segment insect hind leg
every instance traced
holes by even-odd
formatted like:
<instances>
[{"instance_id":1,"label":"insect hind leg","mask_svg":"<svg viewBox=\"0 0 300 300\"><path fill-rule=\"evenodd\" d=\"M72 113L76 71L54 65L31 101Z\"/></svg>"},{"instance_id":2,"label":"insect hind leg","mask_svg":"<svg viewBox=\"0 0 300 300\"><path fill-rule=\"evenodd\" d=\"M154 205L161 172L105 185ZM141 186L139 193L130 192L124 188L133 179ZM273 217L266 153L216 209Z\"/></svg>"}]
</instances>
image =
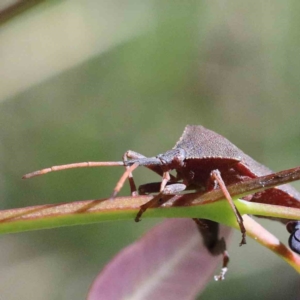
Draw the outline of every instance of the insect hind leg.
<instances>
[{"instance_id":1,"label":"insect hind leg","mask_svg":"<svg viewBox=\"0 0 300 300\"><path fill-rule=\"evenodd\" d=\"M219 274L214 276L215 281L225 280L225 274L228 272L229 255L226 249L226 243L224 238L219 239L218 234L219 236L219 224L213 221L204 219L193 219L195 222L199 231L203 238L203 242L208 251L214 256L223 255L223 261L222 268Z\"/></svg>"}]
</instances>

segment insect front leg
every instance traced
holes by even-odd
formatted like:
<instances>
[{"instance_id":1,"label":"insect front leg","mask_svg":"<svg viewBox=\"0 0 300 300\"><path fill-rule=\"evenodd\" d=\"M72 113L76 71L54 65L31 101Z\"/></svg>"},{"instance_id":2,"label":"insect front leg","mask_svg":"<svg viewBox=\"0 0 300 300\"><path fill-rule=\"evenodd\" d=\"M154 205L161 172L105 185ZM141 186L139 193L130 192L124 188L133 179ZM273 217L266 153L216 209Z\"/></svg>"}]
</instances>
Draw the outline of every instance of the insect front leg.
<instances>
[{"instance_id":1,"label":"insect front leg","mask_svg":"<svg viewBox=\"0 0 300 300\"><path fill-rule=\"evenodd\" d=\"M186 189L186 185L182 183L175 183L173 184L165 185L163 189L159 194L155 196L149 201L141 206L139 211L135 219L136 222L139 222L142 215L148 208L156 207L161 205L169 200L168 196L167 198L162 196L169 195L174 195L179 193L185 190ZM160 183L160 190L161 190L164 180ZM153 183L156 185L151 186L156 188L158 187L157 183Z\"/></svg>"},{"instance_id":2,"label":"insect front leg","mask_svg":"<svg viewBox=\"0 0 300 300\"><path fill-rule=\"evenodd\" d=\"M123 156L123 160L124 162L129 160L130 159L138 159L145 158L145 156L136 152L132 151L133 150L129 150L125 152ZM128 176L129 185L130 185L131 194L132 196L136 196L137 194L137 190L136 185L134 181L132 173L130 172ZM129 166L125 166L125 167L128 171L129 167Z\"/></svg>"},{"instance_id":3,"label":"insect front leg","mask_svg":"<svg viewBox=\"0 0 300 300\"><path fill-rule=\"evenodd\" d=\"M215 170L211 172L211 178L215 180L218 184L228 202L232 209L235 215L240 228L240 230L242 234L242 239L240 243L240 246L244 244L246 244L246 230L243 223L243 219L241 215L235 205L231 197L223 180L221 176L221 174L219 170Z\"/></svg>"},{"instance_id":4,"label":"insect front leg","mask_svg":"<svg viewBox=\"0 0 300 300\"><path fill-rule=\"evenodd\" d=\"M228 271L229 255L226 249L226 243L224 238L219 239L218 234L219 236L219 224L213 221L204 219L193 219L195 222L203 238L203 242L208 251L214 256L222 254L223 256L223 262L221 271L219 275L215 275L214 278L217 281L224 280L226 272Z\"/></svg>"},{"instance_id":5,"label":"insect front leg","mask_svg":"<svg viewBox=\"0 0 300 300\"><path fill-rule=\"evenodd\" d=\"M147 157L137 152L130 150L129 150L125 152L123 156L123 161L135 160L139 160L144 159ZM128 179L129 181L131 191L131 195L134 196L138 195L137 194L137 191L135 183L133 177L132 173L129 173ZM145 167L151 170L161 176L165 175L164 174L164 173L160 167L161 166L153 165L154 166L149 165ZM169 174L170 178L171 181L175 181L176 179L173 175ZM128 170L129 166L124 167Z\"/></svg>"}]
</instances>

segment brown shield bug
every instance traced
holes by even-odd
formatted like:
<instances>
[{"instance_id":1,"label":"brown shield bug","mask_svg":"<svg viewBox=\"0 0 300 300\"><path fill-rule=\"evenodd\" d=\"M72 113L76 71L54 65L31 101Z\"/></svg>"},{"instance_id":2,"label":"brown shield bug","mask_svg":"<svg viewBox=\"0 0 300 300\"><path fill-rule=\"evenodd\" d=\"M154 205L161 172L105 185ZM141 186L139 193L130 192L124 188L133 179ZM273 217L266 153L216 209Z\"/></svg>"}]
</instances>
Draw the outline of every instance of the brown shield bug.
<instances>
[{"instance_id":1,"label":"brown shield bug","mask_svg":"<svg viewBox=\"0 0 300 300\"><path fill-rule=\"evenodd\" d=\"M128 177L132 195L137 195L137 190L132 175L132 171L139 166L144 166L163 177L160 183L149 183L139 187L140 194L159 193L154 198L159 199L162 195L177 194L187 189L192 189L205 192L219 187L223 192L235 215L242 233L241 245L246 243L245 236L245 230L242 217L235 206L227 189L227 185L270 174L273 172L247 155L224 137L201 126L195 125L188 125L177 143L172 149L153 157L146 157L136 152L129 150L123 155L123 161L115 162L87 162L56 166L24 175L23 179L45 174L49 172L72 168L85 167L114 166L125 166L126 170L114 189L112 199L119 192ZM259 192L247 197L249 201L300 208L300 194L289 185L283 185L278 187ZM203 236L205 245L214 256L223 253L223 266L222 273L215 278L218 280L223 279L227 269L228 257L224 239L218 239L218 224L212 221L200 219L195 219L199 229ZM291 229L291 239L295 242L290 242L291 248L297 252L295 237L298 232L299 224ZM145 210L152 206L152 200L142 206L135 219L138 221ZM176 171L176 177L169 173L172 169Z\"/></svg>"}]
</instances>

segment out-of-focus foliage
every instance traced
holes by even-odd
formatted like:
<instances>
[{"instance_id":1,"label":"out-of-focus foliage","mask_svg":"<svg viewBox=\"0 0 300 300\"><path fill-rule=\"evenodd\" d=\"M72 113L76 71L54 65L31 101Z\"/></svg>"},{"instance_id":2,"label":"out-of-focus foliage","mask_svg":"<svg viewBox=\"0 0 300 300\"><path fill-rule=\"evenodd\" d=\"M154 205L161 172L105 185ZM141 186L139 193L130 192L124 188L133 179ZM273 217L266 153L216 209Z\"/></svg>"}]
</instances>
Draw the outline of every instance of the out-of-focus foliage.
<instances>
[{"instance_id":1,"label":"out-of-focus foliage","mask_svg":"<svg viewBox=\"0 0 300 300\"><path fill-rule=\"evenodd\" d=\"M65 171L23 182L20 178L24 173L52 165L77 161L100 160L119 160L127 149L132 149L147 155L154 155L173 147L186 124L201 124L225 136L251 156L274 170L284 169L299 165L300 129L299 122L300 100L299 3L294 1L229 1L119 1L46 1L3 24L0 28L0 114L1 208L6 208L104 197L108 196L123 170L119 168L86 169ZM5 236L1 237L1 276L0 289L2 299L83 299L92 280L110 258L153 225L155 221L144 220L140 223L128 222L107 223ZM297 274L273 255L249 240L247 246L238 247L239 233L229 248L232 260L226 282L210 284L200 299L251 299L255 298L277 299L292 298L299 292ZM135 174L138 183L156 181L157 177L146 170L137 170ZM268 222L270 230L286 241L288 235L280 224ZM122 192L128 194L128 188Z\"/></svg>"},{"instance_id":2,"label":"out-of-focus foliage","mask_svg":"<svg viewBox=\"0 0 300 300\"><path fill-rule=\"evenodd\" d=\"M172 219L164 222L150 230L146 235L121 251L105 268L97 277L91 287L87 299L92 300L105 299L109 300L120 299L171 299L169 300L194 299L200 290L204 289L213 276L214 272L221 272L216 270L217 266L222 258L222 255L217 258L209 253L199 238L199 230L189 219ZM220 231L224 239L228 240L230 235L231 229L222 227ZM126 276L122 275L123 271L126 271Z\"/></svg>"}]
</instances>

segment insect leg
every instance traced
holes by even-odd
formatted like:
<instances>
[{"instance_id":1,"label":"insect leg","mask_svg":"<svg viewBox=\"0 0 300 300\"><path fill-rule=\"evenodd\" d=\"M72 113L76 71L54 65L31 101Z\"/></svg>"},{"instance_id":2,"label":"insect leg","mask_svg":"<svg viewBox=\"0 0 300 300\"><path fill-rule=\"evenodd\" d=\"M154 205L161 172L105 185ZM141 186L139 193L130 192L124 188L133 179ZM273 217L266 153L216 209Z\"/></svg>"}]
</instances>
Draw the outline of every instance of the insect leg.
<instances>
[{"instance_id":1,"label":"insect leg","mask_svg":"<svg viewBox=\"0 0 300 300\"><path fill-rule=\"evenodd\" d=\"M193 219L197 225L198 229L201 234L203 238L203 242L205 246L212 255L215 256L222 254L223 256L223 262L221 271L219 275L215 275L214 278L217 281L224 280L226 272L228 271L229 255L226 249L226 243L224 238L218 239L219 229L219 224L213 221L204 219Z\"/></svg>"},{"instance_id":2,"label":"insect leg","mask_svg":"<svg viewBox=\"0 0 300 300\"><path fill-rule=\"evenodd\" d=\"M139 186L138 191L140 195L145 195L158 192L160 191L161 182L154 182L145 184Z\"/></svg>"},{"instance_id":3,"label":"insect leg","mask_svg":"<svg viewBox=\"0 0 300 300\"><path fill-rule=\"evenodd\" d=\"M141 206L139 211L135 219L136 222L139 222L142 215L148 208L156 207L161 205L169 200L169 198L167 197L162 197L165 195L172 195L177 194L186 189L186 185L181 183L176 183L174 184L166 185L163 191L161 191L158 195L154 196L151 200Z\"/></svg>"},{"instance_id":4,"label":"insect leg","mask_svg":"<svg viewBox=\"0 0 300 300\"><path fill-rule=\"evenodd\" d=\"M170 179L170 175L169 172L164 172L163 175L161 184L160 188L160 192L163 192L166 186Z\"/></svg>"},{"instance_id":5,"label":"insect leg","mask_svg":"<svg viewBox=\"0 0 300 300\"><path fill-rule=\"evenodd\" d=\"M161 182L151 182L153 183L149 183L141 185L140 185L138 189L139 195L147 195L153 193L159 192L160 190ZM190 185L186 187L185 190L193 190L197 189L197 187L192 185ZM174 183L172 182L168 182L166 186L168 187L170 185L174 185Z\"/></svg>"},{"instance_id":6,"label":"insect leg","mask_svg":"<svg viewBox=\"0 0 300 300\"><path fill-rule=\"evenodd\" d=\"M242 234L242 239L240 243L240 246L244 244L246 244L246 230L243 223L243 219L241 215L233 202L233 201L230 195L222 178L219 170L215 170L211 172L211 177L216 180L220 187L220 188L223 192L235 215L240 228L240 230Z\"/></svg>"},{"instance_id":7,"label":"insect leg","mask_svg":"<svg viewBox=\"0 0 300 300\"><path fill-rule=\"evenodd\" d=\"M138 153L134 152L130 150L129 150L125 152L123 156L123 160L124 162L130 159L137 159L144 158L146 157ZM133 178L132 172L131 171L128 175L128 179L130 187L132 197L137 195L137 190L136 185ZM130 169L129 168L129 166L125 166L126 170Z\"/></svg>"},{"instance_id":8,"label":"insect leg","mask_svg":"<svg viewBox=\"0 0 300 300\"><path fill-rule=\"evenodd\" d=\"M130 150L129 150L125 152L123 156L123 161L127 161L133 159L137 160L147 158L144 155L134 151ZM128 177L131 193L132 197L133 196L137 195L137 191L133 176L131 172ZM161 176L163 176L163 172L159 166L144 166L147 168L151 170L155 173ZM171 182L176 180L174 176L172 175L170 175ZM125 168L128 169L128 166Z\"/></svg>"},{"instance_id":9,"label":"insect leg","mask_svg":"<svg viewBox=\"0 0 300 300\"><path fill-rule=\"evenodd\" d=\"M135 163L129 167L128 167L119 180L116 185L110 198L112 199L116 197L116 196L119 192L123 186L130 173L139 166L139 163L137 162Z\"/></svg>"},{"instance_id":10,"label":"insect leg","mask_svg":"<svg viewBox=\"0 0 300 300\"><path fill-rule=\"evenodd\" d=\"M147 157L137 152L130 150L129 150L125 152L123 156L123 161L133 160L144 159ZM128 177L132 196L133 195L136 195L136 185L135 185L132 173ZM152 165L154 166L144 166L147 168L151 170L161 176L163 176L163 172L159 166ZM172 175L170 173L170 180L174 182L177 179Z\"/></svg>"}]
</instances>

